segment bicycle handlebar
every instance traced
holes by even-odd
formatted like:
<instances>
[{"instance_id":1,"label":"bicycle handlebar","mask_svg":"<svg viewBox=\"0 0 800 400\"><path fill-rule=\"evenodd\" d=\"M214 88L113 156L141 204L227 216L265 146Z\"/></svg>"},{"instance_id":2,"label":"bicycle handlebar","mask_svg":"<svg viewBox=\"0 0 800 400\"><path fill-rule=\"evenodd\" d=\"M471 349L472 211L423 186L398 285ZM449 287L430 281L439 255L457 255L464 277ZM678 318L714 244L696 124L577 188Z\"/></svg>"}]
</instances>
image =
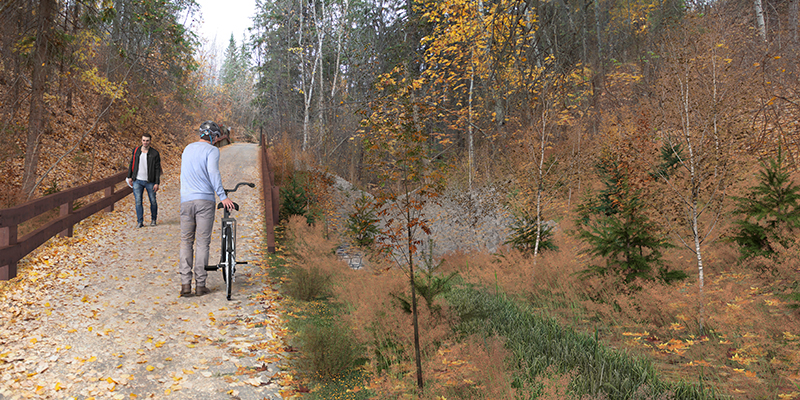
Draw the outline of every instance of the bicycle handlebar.
<instances>
[{"instance_id":1,"label":"bicycle handlebar","mask_svg":"<svg viewBox=\"0 0 800 400\"><path fill-rule=\"evenodd\" d=\"M244 182L240 182L239 184L238 182L234 188L235 189L224 189L225 194L231 193L237 191L240 186L245 185L251 187L249 188L254 188L255 186L255 184L254 183Z\"/></svg>"},{"instance_id":2,"label":"bicycle handlebar","mask_svg":"<svg viewBox=\"0 0 800 400\"><path fill-rule=\"evenodd\" d=\"M238 204L234 202L233 205L234 205L234 209L235 211L239 211L239 206ZM222 203L218 203L217 205L217 209L221 209L225 207L224 206Z\"/></svg>"}]
</instances>

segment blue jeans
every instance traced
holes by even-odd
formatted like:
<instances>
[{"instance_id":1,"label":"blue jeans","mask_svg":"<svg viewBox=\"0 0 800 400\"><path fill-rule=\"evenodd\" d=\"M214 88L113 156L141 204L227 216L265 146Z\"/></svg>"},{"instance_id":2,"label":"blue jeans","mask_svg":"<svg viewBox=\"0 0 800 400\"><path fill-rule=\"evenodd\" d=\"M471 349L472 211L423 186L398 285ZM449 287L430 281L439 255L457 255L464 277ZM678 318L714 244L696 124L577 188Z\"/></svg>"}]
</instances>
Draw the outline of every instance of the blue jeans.
<instances>
[{"instance_id":1,"label":"blue jeans","mask_svg":"<svg viewBox=\"0 0 800 400\"><path fill-rule=\"evenodd\" d=\"M152 222L157 220L157 206L156 193L154 190L155 183L141 180L135 180L133 183L133 191L135 199L135 206L138 224L143 224L143 193L145 189L147 190L150 206L151 218Z\"/></svg>"}]
</instances>

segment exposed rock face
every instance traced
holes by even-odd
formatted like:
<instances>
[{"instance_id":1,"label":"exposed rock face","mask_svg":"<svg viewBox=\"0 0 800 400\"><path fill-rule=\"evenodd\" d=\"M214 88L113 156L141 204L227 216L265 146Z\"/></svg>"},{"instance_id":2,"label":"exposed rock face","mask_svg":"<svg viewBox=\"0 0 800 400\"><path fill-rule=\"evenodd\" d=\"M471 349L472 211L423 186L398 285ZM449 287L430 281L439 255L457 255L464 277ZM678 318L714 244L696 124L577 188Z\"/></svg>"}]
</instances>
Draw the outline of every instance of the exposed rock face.
<instances>
[{"instance_id":1,"label":"exposed rock face","mask_svg":"<svg viewBox=\"0 0 800 400\"><path fill-rule=\"evenodd\" d=\"M426 255L432 251L434 260L448 253L459 251L488 250L493 253L508 239L513 218L511 214L501 202L502 196L495 188L485 188L466 193L446 193L435 201L427 202L421 215L428 220L431 231L430 235L420 232L419 238L423 243L423 248ZM344 235L347 218L354 210L353 205L363 194L371 198L371 195L356 188L350 183L342 178L332 174L328 176L334 181L334 202L336 209L333 227ZM385 218L380 224L385 224Z\"/></svg>"}]
</instances>

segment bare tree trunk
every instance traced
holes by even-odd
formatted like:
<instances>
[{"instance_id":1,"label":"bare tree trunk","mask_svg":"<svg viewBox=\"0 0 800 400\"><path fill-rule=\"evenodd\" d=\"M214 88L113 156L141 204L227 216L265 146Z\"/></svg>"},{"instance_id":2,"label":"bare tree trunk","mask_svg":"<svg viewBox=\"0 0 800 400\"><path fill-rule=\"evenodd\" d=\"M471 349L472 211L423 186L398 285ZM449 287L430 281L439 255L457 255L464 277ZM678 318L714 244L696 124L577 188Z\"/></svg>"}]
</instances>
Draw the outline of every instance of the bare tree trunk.
<instances>
[{"instance_id":1,"label":"bare tree trunk","mask_svg":"<svg viewBox=\"0 0 800 400\"><path fill-rule=\"evenodd\" d=\"M414 258L415 248L413 226L412 222L417 216L412 216L412 211L414 208L411 203L411 198L412 194L407 183L404 179L401 185L405 196L402 201L404 202L403 212L405 213L406 224L408 260L411 291L411 305L413 333L417 384L421 393L424 389L424 384L422 372L420 338L418 316L418 308L415 281Z\"/></svg>"},{"instance_id":2,"label":"bare tree trunk","mask_svg":"<svg viewBox=\"0 0 800 400\"><path fill-rule=\"evenodd\" d=\"M797 51L798 43L798 14L800 11L800 7L798 7L798 0L790 0L788 12L789 12L789 26L792 46L793 46L795 51Z\"/></svg>"},{"instance_id":3,"label":"bare tree trunk","mask_svg":"<svg viewBox=\"0 0 800 400\"><path fill-rule=\"evenodd\" d=\"M322 51L325 32L325 2L324 0L320 2L321 8L321 16L318 15L315 6L314 15L315 25L317 33L317 58L319 61L319 85L318 106L318 110L319 140L321 152L324 157L325 153L325 128L324 99L324 73Z\"/></svg>"},{"instance_id":4,"label":"bare tree trunk","mask_svg":"<svg viewBox=\"0 0 800 400\"><path fill-rule=\"evenodd\" d=\"M595 24L597 46L596 50L598 59L598 64L602 65L603 61L602 41L601 30L601 26L600 15L601 17L600 9L599 0L594 0L593 2L594 6Z\"/></svg>"},{"instance_id":5,"label":"bare tree trunk","mask_svg":"<svg viewBox=\"0 0 800 400\"><path fill-rule=\"evenodd\" d=\"M305 45L303 40L305 27L305 14L303 10L304 5L302 1L301 3L299 12L300 18L298 41L298 46L300 55L301 89L303 91L304 101L304 113L303 132L302 151L305 152L307 148L308 142L309 109L310 96L306 87ZM313 91L313 85L311 85L310 91Z\"/></svg>"},{"instance_id":6,"label":"bare tree trunk","mask_svg":"<svg viewBox=\"0 0 800 400\"><path fill-rule=\"evenodd\" d=\"M473 119L473 102L474 80L474 63L471 67L470 83L468 101L468 170L469 188L471 194L473 185L474 153ZM471 63L475 62L471 59Z\"/></svg>"},{"instance_id":7,"label":"bare tree trunk","mask_svg":"<svg viewBox=\"0 0 800 400\"><path fill-rule=\"evenodd\" d=\"M698 219L699 213L698 203L700 194L699 192L702 182L701 172L698 163L699 162L692 142L690 125L689 78L687 73L685 81L681 83L681 100L683 119L683 133L689 154L688 167L690 178L690 188L688 210L691 225L694 247L693 249L696 255L698 271L698 285L700 302L699 319L700 331L703 332L704 322L704 272L702 258L702 250L701 245L702 241Z\"/></svg>"},{"instance_id":8,"label":"bare tree trunk","mask_svg":"<svg viewBox=\"0 0 800 400\"><path fill-rule=\"evenodd\" d=\"M543 102L542 119L542 130L540 140L540 150L538 166L537 192L536 207L536 237L534 249L534 262L535 264L541 242L542 208L542 196L543 192L544 162L546 135L546 102Z\"/></svg>"},{"instance_id":9,"label":"bare tree trunk","mask_svg":"<svg viewBox=\"0 0 800 400\"><path fill-rule=\"evenodd\" d=\"M307 82L306 61L306 47L304 41L304 35L306 27L304 13L302 9L305 5L301 4L300 17L300 22L298 44L300 53L301 83L301 88L303 92L304 100L304 112L303 135L302 151L305 152L309 146L310 116L310 109L314 86L317 67L320 55L316 55L310 78L310 82ZM311 8L315 10L315 5L312 1Z\"/></svg>"},{"instance_id":10,"label":"bare tree trunk","mask_svg":"<svg viewBox=\"0 0 800 400\"><path fill-rule=\"evenodd\" d=\"M762 3L762 0L754 0L754 8L757 28L762 41L766 42L767 41L765 21Z\"/></svg>"},{"instance_id":11,"label":"bare tree trunk","mask_svg":"<svg viewBox=\"0 0 800 400\"><path fill-rule=\"evenodd\" d=\"M418 310L415 284L413 252L413 236L411 230L410 223L407 229L407 233L409 257L410 281L411 289L412 311L412 319L414 340L415 362L418 388L422 391L424 387L423 374L422 376L420 337L418 318ZM408 205L406 208L409 214L408 216L410 221L410 208ZM406 196L410 195L406 190Z\"/></svg>"},{"instance_id":12,"label":"bare tree trunk","mask_svg":"<svg viewBox=\"0 0 800 400\"><path fill-rule=\"evenodd\" d=\"M26 142L26 151L23 166L22 195L24 199L30 198L37 176L37 172L40 142L46 126L44 95L48 77L49 55L48 35L52 25L52 16L55 6L55 0L40 0L39 5L39 15L32 75L32 86L29 117L29 125Z\"/></svg>"}]
</instances>

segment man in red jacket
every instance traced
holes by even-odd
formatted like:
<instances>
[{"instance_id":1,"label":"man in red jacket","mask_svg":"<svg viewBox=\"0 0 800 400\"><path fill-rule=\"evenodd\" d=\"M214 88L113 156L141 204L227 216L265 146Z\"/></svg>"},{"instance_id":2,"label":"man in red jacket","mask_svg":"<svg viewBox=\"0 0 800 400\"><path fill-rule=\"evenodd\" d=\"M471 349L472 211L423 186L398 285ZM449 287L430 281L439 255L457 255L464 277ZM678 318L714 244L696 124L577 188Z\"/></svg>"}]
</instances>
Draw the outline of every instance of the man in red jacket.
<instances>
[{"instance_id":1,"label":"man in red jacket","mask_svg":"<svg viewBox=\"0 0 800 400\"><path fill-rule=\"evenodd\" d=\"M126 181L133 189L135 199L137 219L137 228L143 227L143 191L147 189L150 204L151 218L150 226L156 226L157 215L158 207L157 209L156 193L159 189L160 179L162 173L160 155L156 149L150 146L152 137L149 133L142 134L142 145L134 149Z\"/></svg>"}]
</instances>

